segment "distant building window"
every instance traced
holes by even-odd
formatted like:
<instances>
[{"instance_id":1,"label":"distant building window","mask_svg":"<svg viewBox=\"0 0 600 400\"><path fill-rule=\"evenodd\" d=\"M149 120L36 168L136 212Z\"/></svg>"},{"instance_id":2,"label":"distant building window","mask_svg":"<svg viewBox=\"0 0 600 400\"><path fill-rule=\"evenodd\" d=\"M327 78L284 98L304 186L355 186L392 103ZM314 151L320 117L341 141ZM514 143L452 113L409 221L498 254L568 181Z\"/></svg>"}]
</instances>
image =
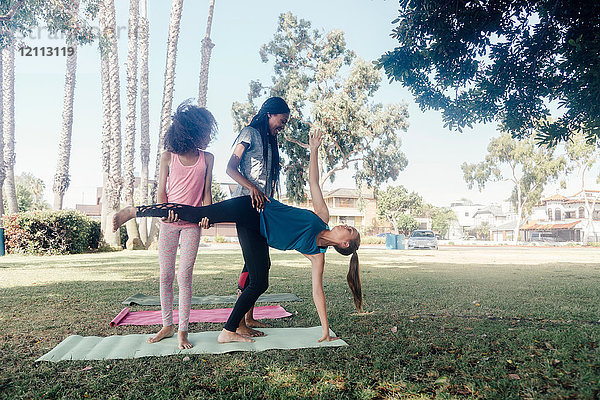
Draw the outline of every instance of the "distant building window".
<instances>
[{"instance_id":1,"label":"distant building window","mask_svg":"<svg viewBox=\"0 0 600 400\"><path fill-rule=\"evenodd\" d=\"M597 211L597 210L593 212L593 220L600 220L600 211Z\"/></svg>"},{"instance_id":2,"label":"distant building window","mask_svg":"<svg viewBox=\"0 0 600 400\"><path fill-rule=\"evenodd\" d=\"M585 211L584 207L580 207L578 210L579 214L579 218L585 218Z\"/></svg>"},{"instance_id":3,"label":"distant building window","mask_svg":"<svg viewBox=\"0 0 600 400\"><path fill-rule=\"evenodd\" d=\"M465 212L465 217L468 217L469 216L469 212Z\"/></svg>"},{"instance_id":4,"label":"distant building window","mask_svg":"<svg viewBox=\"0 0 600 400\"><path fill-rule=\"evenodd\" d=\"M549 208L547 211L548 216L548 220L551 221L553 220L553 213L552 209Z\"/></svg>"},{"instance_id":5,"label":"distant building window","mask_svg":"<svg viewBox=\"0 0 600 400\"><path fill-rule=\"evenodd\" d=\"M569 211L567 212L566 210L565 215L565 219L569 219L576 218L576 212L574 211Z\"/></svg>"},{"instance_id":6,"label":"distant building window","mask_svg":"<svg viewBox=\"0 0 600 400\"><path fill-rule=\"evenodd\" d=\"M560 221L562 218L561 214L561 210L559 209L555 209L555 218L553 218L557 221Z\"/></svg>"},{"instance_id":7,"label":"distant building window","mask_svg":"<svg viewBox=\"0 0 600 400\"><path fill-rule=\"evenodd\" d=\"M337 207L346 208L351 208L355 207L355 200L357 199L351 198L336 198L336 205Z\"/></svg>"}]
</instances>

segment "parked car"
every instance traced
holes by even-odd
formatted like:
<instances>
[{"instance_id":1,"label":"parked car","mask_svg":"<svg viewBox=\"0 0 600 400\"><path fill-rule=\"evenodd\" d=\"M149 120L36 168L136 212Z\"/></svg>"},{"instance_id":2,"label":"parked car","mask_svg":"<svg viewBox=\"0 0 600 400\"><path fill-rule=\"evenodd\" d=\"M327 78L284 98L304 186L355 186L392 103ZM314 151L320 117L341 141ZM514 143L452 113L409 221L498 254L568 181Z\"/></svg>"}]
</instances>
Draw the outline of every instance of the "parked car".
<instances>
[{"instance_id":1,"label":"parked car","mask_svg":"<svg viewBox=\"0 0 600 400\"><path fill-rule=\"evenodd\" d=\"M420 248L427 249L438 249L438 241L433 231L429 230L416 230L411 233L408 239L407 245L408 249L416 249Z\"/></svg>"}]
</instances>

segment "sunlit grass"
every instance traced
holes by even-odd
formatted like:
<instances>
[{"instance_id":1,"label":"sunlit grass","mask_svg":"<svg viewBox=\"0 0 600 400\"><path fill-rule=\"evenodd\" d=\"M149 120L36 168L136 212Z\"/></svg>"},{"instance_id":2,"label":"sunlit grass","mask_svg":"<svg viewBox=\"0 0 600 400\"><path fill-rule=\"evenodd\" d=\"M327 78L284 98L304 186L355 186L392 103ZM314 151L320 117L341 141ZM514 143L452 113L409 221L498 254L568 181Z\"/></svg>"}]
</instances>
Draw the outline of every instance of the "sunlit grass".
<instances>
[{"instance_id":1,"label":"sunlit grass","mask_svg":"<svg viewBox=\"0 0 600 400\"><path fill-rule=\"evenodd\" d=\"M191 356L188 362L181 356L127 360L33 363L36 359L71 334L104 336L154 332L158 327L109 327L108 322L122 309L121 301L137 292L158 295L158 267L156 251L123 252L51 257L25 257L9 256L0 258L0 398L8 398L314 398L598 398L600 385L600 249L505 248L482 249L466 248L443 248L438 251L390 251L378 249L360 249L365 313L356 315L345 281L348 259L328 251L325 284L331 328L350 345L343 348L313 349ZM282 304L294 316L269 322L273 327L306 327L320 324L311 297L310 262L294 252L272 251L269 292L293 292L305 301ZM194 295L234 294L242 262L238 249L201 248L194 271ZM221 330L221 324L191 324L191 331Z\"/></svg>"}]
</instances>

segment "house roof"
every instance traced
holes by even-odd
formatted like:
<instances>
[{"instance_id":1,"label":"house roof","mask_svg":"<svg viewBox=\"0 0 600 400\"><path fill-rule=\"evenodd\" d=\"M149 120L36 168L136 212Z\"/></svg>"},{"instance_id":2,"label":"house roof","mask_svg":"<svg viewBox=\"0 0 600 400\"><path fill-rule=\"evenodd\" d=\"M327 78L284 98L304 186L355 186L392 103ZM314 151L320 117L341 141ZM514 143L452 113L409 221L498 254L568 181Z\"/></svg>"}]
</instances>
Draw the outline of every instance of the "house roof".
<instances>
[{"instance_id":1,"label":"house roof","mask_svg":"<svg viewBox=\"0 0 600 400\"><path fill-rule=\"evenodd\" d=\"M358 189L348 188L339 188L330 191L324 194L324 198L334 197L341 198L360 198L360 193ZM362 190L362 197L368 199L372 199L374 198L372 190Z\"/></svg>"},{"instance_id":2,"label":"house roof","mask_svg":"<svg viewBox=\"0 0 600 400\"><path fill-rule=\"evenodd\" d=\"M534 220L535 221L528 221L525 225L521 226L520 230L559 230L572 229L576 227L582 220L578 220L573 222L565 223L546 223Z\"/></svg>"},{"instance_id":3,"label":"house roof","mask_svg":"<svg viewBox=\"0 0 600 400\"><path fill-rule=\"evenodd\" d=\"M495 216L505 215L500 206L494 205L490 205L492 206L487 206L476 211L473 215L473 217L474 217L479 214L484 214L489 213Z\"/></svg>"},{"instance_id":4,"label":"house roof","mask_svg":"<svg viewBox=\"0 0 600 400\"><path fill-rule=\"evenodd\" d=\"M101 216L101 210L102 206L100 204L92 205L76 204L76 207L75 205L76 210L84 213L85 215L90 216Z\"/></svg>"},{"instance_id":5,"label":"house roof","mask_svg":"<svg viewBox=\"0 0 600 400\"><path fill-rule=\"evenodd\" d=\"M497 226L490 229L492 231L511 231L515 229L517 224L517 220L513 220Z\"/></svg>"},{"instance_id":6,"label":"house roof","mask_svg":"<svg viewBox=\"0 0 600 400\"><path fill-rule=\"evenodd\" d=\"M568 200L568 198L564 196L557 194L555 194L551 196L543 199L541 200L542 202L555 201L561 201Z\"/></svg>"},{"instance_id":7,"label":"house roof","mask_svg":"<svg viewBox=\"0 0 600 400\"><path fill-rule=\"evenodd\" d=\"M574 198L576 199L571 199L565 202L565 204L570 204L585 203L585 199L579 198Z\"/></svg>"}]
</instances>

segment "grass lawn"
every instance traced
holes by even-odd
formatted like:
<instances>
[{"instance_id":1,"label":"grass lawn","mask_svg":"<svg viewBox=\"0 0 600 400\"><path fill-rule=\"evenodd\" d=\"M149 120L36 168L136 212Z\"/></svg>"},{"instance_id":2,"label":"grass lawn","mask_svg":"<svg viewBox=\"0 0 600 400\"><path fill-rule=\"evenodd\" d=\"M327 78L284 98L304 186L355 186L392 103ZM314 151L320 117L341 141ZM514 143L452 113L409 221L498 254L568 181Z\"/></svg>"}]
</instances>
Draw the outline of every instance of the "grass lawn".
<instances>
[{"instance_id":1,"label":"grass lawn","mask_svg":"<svg viewBox=\"0 0 600 400\"><path fill-rule=\"evenodd\" d=\"M156 251L121 252L66 256L40 257L5 256L0 259L0 398L90 398L159 399L256 398L267 399L308 398L412 398L557 399L569 398L598 399L600 388L600 250L583 248L467 248L449 247L434 251L394 251L378 249L360 249L362 281L367 313L356 315L345 280L348 259L328 251L325 282L331 328L350 345L346 347L206 355L155 357L130 360L43 362L33 362L71 334L104 336L155 332L159 327L109 327L109 321L122 309L121 300L135 293L158 294L158 269ZM310 264L301 254L273 251L269 293L293 292L305 301L282 304L294 316L270 322L273 327L306 327L320 325L311 297ZM235 249L201 248L195 267L194 295L234 294L242 255ZM221 324L190 324L190 331L221 330ZM157 307L132 307L132 311Z\"/></svg>"}]
</instances>

